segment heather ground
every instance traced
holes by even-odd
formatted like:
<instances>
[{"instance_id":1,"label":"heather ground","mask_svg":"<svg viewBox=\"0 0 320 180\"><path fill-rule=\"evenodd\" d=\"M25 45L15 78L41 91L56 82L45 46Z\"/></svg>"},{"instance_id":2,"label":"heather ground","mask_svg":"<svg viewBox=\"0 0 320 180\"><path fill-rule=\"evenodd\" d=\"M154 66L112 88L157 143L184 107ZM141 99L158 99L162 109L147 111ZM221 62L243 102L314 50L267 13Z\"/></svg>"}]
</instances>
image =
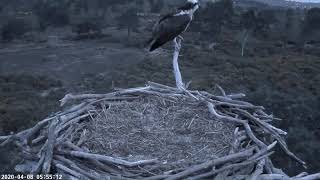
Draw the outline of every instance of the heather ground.
<instances>
[{"instance_id":1,"label":"heather ground","mask_svg":"<svg viewBox=\"0 0 320 180\"><path fill-rule=\"evenodd\" d=\"M52 47L42 43L26 44L1 44L0 56L0 134L6 134L32 126L36 121L59 110L58 101L66 92L110 92L114 87L125 88L143 85L147 81L153 81L173 86L174 80L172 75L170 45L159 51L150 54L144 49L134 45L137 39L142 38L143 34L136 33L129 41L123 38L108 36L101 39L77 41L64 40L60 42L60 46ZM208 47L208 43L194 43L198 40L189 41L187 35L181 52L180 63L184 81L192 81L190 88L201 90L214 91L217 83L228 92L243 93L247 94L247 100L266 107L267 111L284 120L274 123L289 132L288 141L289 146L298 156L307 161L310 167L309 172L315 172L320 169L318 157L315 152L320 148L320 126L318 122L320 115L320 58L317 53L301 52L294 49L278 47L271 42L266 42L249 46L245 57L240 57L240 47L227 41L216 46L214 50ZM296 164L280 154L273 157L275 161L289 173L294 174L301 170ZM7 149L1 149L1 166L12 163L12 152ZM13 166L6 166L0 171L10 171Z\"/></svg>"}]
</instances>

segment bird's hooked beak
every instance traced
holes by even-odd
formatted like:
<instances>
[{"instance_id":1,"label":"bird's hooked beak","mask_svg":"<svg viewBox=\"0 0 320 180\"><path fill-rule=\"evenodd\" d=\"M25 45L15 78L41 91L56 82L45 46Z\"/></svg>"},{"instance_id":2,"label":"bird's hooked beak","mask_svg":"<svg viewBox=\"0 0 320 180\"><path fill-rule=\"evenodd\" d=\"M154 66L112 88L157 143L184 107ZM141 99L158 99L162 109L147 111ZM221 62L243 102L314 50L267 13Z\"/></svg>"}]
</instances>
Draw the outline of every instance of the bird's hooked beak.
<instances>
[{"instance_id":1,"label":"bird's hooked beak","mask_svg":"<svg viewBox=\"0 0 320 180\"><path fill-rule=\"evenodd\" d=\"M196 3L197 9L200 9L200 3L198 2Z\"/></svg>"},{"instance_id":2,"label":"bird's hooked beak","mask_svg":"<svg viewBox=\"0 0 320 180\"><path fill-rule=\"evenodd\" d=\"M199 9L200 7L200 3L198 2L194 4L196 5L194 6L198 6Z\"/></svg>"}]
</instances>

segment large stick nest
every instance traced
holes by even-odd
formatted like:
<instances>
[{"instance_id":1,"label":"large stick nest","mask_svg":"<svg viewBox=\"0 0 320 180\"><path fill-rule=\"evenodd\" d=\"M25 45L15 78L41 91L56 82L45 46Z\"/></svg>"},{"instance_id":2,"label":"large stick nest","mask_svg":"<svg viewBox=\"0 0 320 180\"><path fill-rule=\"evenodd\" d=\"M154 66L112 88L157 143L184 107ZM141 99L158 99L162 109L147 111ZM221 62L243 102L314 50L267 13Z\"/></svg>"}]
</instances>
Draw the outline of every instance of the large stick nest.
<instances>
[{"instance_id":1,"label":"large stick nest","mask_svg":"<svg viewBox=\"0 0 320 180\"><path fill-rule=\"evenodd\" d=\"M149 82L146 87L120 90L107 94L86 94L76 95L68 94L61 101L62 105L69 104L69 108L41 121L32 128L13 135L0 137L0 146L4 146L10 143L15 143L20 149L24 162L16 167L17 171L25 173L54 173L62 174L64 179L204 179L213 177L223 179L292 179L273 165L269 155L274 153L273 148L278 144L287 155L303 165L306 165L288 149L283 137L287 133L269 124L276 118L264 112L264 108L241 100L244 94L227 95L222 88L218 87L220 91L219 95L196 91L181 90L155 83ZM304 172L292 178L306 180L319 178L320 174L309 175Z\"/></svg>"}]
</instances>

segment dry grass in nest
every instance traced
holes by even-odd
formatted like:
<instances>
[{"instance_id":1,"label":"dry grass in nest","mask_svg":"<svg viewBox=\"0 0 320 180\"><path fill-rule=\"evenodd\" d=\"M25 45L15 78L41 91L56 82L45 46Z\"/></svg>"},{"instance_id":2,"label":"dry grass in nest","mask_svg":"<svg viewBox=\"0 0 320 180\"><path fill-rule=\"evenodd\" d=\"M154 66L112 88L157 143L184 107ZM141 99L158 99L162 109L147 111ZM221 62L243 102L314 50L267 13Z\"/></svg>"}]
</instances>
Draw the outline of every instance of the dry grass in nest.
<instances>
[{"instance_id":1,"label":"dry grass in nest","mask_svg":"<svg viewBox=\"0 0 320 180\"><path fill-rule=\"evenodd\" d=\"M90 149L91 152L110 156L120 157L129 160L153 159L156 158L164 163L173 164L184 167L192 164L196 164L227 155L233 139L234 125L216 120L211 117L206 104L192 101L185 99L180 99L176 102L168 100L164 98L153 96L148 96L130 102L126 101L108 105L103 103L101 105L101 109L92 112L93 119L85 126L88 131L87 139L83 144L83 148Z\"/></svg>"}]
</instances>

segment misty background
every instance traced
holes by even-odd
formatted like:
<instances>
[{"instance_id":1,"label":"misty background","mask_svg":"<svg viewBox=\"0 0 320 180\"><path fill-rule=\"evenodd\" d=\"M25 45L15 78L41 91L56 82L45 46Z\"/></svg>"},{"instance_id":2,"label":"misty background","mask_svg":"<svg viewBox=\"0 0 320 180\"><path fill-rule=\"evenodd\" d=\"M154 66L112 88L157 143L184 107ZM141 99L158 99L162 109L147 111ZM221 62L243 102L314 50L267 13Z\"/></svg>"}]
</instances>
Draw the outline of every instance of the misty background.
<instances>
[{"instance_id":1,"label":"misty background","mask_svg":"<svg viewBox=\"0 0 320 180\"><path fill-rule=\"evenodd\" d=\"M171 55L172 47L170 43L154 53L148 53L143 45L151 33L153 25L161 14L168 13L184 1L179 0L30 0L0 0L0 135L6 135L32 126L39 120L59 110L59 100L67 93L87 92L104 93L109 92L116 88L124 88L141 86L148 80L170 85L174 84L171 66ZM284 120L276 121L276 125L288 131L287 141L290 149L309 164L308 172L316 172L320 170L320 158L317 154L320 148L320 10L320 3L301 3L278 0L223 0L219 1L203 0L188 31L183 35L184 39L180 60L182 75L186 81L192 81L190 88L214 92L217 83L229 92L245 93L247 100L266 107L267 111ZM14 165L20 161L13 146L8 148L0 148L0 172L13 172ZM279 152L273 158L277 165L291 175L295 175L304 169Z\"/></svg>"}]
</instances>

